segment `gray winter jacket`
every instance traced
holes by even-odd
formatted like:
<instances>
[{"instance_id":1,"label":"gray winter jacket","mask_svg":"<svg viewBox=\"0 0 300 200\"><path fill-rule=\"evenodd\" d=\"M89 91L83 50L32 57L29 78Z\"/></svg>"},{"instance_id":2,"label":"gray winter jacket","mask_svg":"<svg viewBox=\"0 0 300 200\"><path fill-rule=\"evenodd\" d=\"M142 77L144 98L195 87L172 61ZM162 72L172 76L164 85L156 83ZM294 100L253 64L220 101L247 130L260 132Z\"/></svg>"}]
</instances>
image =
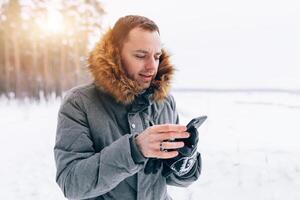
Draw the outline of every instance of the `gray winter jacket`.
<instances>
[{"instance_id":1,"label":"gray winter jacket","mask_svg":"<svg viewBox=\"0 0 300 200\"><path fill-rule=\"evenodd\" d=\"M167 54L163 51L157 75L150 88L145 92L141 94L136 83L129 79L116 63L115 56L104 50L110 47L110 32L108 32L93 51L89 59L89 67L94 78L95 83L71 89L64 98L59 111L55 146L54 151L57 171L56 180L67 199L87 199L150 200L164 200L171 199L167 192L167 184L185 187L189 185L199 177L201 169L201 161L200 154L198 154L198 161L190 172L183 177L178 177L172 174L167 178L161 175L162 167L157 173L146 175L143 170L148 160L139 151L133 139L135 135L140 133L152 124L178 123L178 117L173 97L168 94L168 88L173 69L169 63Z\"/></svg>"},{"instance_id":2,"label":"gray winter jacket","mask_svg":"<svg viewBox=\"0 0 300 200\"><path fill-rule=\"evenodd\" d=\"M161 175L161 170L156 174L145 175L143 169L147 159L143 157L136 147L131 147L130 138L141 132L151 124L176 123L178 119L175 109L174 99L170 96L163 102L157 104L145 99L141 99L130 106L126 106L117 102L110 96L97 89L93 84L74 89L67 94L60 108L55 149L55 157L57 168L57 182L63 191L66 197L72 199L120 199L129 200L133 199L148 200L169 199L167 192L166 183L179 186L187 186L198 178L200 171L200 162L197 163L197 169L186 178L175 177L173 174L167 179ZM136 155L141 162L135 163L132 153Z\"/></svg>"}]
</instances>

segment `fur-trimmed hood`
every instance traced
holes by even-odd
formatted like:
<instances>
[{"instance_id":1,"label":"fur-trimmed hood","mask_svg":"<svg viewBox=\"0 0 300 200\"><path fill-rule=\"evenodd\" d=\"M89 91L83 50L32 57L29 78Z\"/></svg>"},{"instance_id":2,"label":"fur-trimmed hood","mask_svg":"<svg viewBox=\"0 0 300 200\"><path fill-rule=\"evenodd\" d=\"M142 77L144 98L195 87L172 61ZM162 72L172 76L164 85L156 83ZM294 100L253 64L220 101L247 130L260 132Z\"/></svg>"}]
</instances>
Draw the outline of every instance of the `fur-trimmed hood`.
<instances>
[{"instance_id":1,"label":"fur-trimmed hood","mask_svg":"<svg viewBox=\"0 0 300 200\"><path fill-rule=\"evenodd\" d=\"M120 102L124 104L128 104L132 103L135 98L142 90L142 89L137 82L129 78L123 70L121 66L121 62L120 55L117 48L113 46L111 36L112 38L112 31L110 28L103 36L101 40L97 43L95 47L90 54L88 61L88 67L94 79L96 85L100 88L114 97L116 101ZM160 56L159 65L156 77L151 83L150 87L153 91L152 97L154 101L159 101L165 99L167 96L170 88L170 84L174 71L173 67L169 61L169 56L164 49L162 51L162 55Z\"/></svg>"}]
</instances>

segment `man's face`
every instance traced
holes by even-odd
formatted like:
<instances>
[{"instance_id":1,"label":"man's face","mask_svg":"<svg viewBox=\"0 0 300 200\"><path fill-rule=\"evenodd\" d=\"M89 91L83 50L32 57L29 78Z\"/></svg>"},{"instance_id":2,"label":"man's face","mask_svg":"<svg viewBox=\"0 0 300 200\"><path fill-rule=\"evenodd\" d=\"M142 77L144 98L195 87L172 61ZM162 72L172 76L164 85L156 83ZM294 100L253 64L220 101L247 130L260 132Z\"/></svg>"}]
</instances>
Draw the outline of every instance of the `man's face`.
<instances>
[{"instance_id":1,"label":"man's face","mask_svg":"<svg viewBox=\"0 0 300 200\"><path fill-rule=\"evenodd\" d=\"M133 28L129 33L123 45L121 52L121 59L123 68L127 74L129 78L130 78L138 82L143 89L147 89L150 85L151 82L155 77L157 73L159 62L159 58L161 54L161 44L159 35L157 31L152 31L144 30L140 28Z\"/></svg>"}]
</instances>

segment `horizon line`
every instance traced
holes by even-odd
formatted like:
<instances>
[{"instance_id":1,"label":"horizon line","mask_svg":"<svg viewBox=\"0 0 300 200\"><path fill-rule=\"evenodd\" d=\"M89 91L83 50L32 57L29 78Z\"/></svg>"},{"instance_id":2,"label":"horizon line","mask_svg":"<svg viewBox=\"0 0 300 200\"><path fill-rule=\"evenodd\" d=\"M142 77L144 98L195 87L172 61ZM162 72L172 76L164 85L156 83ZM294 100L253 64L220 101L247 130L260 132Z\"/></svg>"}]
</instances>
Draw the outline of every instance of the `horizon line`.
<instances>
[{"instance_id":1,"label":"horizon line","mask_svg":"<svg viewBox=\"0 0 300 200\"><path fill-rule=\"evenodd\" d=\"M284 93L300 95L300 89L289 89L271 88L192 88L184 87L186 88L181 88L175 87L177 88L172 88L171 91L178 92L208 92L215 93L213 92L232 93Z\"/></svg>"}]
</instances>

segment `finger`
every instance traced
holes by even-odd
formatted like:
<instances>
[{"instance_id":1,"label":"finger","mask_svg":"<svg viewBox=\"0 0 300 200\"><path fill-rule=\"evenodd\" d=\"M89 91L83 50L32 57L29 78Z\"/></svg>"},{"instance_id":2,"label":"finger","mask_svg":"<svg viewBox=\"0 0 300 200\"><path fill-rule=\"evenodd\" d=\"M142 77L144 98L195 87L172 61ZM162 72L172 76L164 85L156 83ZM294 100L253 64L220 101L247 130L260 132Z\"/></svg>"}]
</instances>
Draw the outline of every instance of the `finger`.
<instances>
[{"instance_id":1,"label":"finger","mask_svg":"<svg viewBox=\"0 0 300 200\"><path fill-rule=\"evenodd\" d=\"M156 139L162 141L166 140L170 140L171 141L175 139L186 138L190 137L190 133L186 132L167 132L157 135Z\"/></svg>"},{"instance_id":2,"label":"finger","mask_svg":"<svg viewBox=\"0 0 300 200\"><path fill-rule=\"evenodd\" d=\"M187 126L175 124L163 124L161 125L156 125L151 127L151 129L152 129L158 132L181 132L186 131L187 128L185 127Z\"/></svg>"},{"instance_id":3,"label":"finger","mask_svg":"<svg viewBox=\"0 0 300 200\"><path fill-rule=\"evenodd\" d=\"M161 144L161 148L164 149L176 149L184 147L184 142L162 142Z\"/></svg>"},{"instance_id":4,"label":"finger","mask_svg":"<svg viewBox=\"0 0 300 200\"><path fill-rule=\"evenodd\" d=\"M167 159L175 157L178 155L178 151L157 151L156 154L156 158Z\"/></svg>"}]
</instances>

